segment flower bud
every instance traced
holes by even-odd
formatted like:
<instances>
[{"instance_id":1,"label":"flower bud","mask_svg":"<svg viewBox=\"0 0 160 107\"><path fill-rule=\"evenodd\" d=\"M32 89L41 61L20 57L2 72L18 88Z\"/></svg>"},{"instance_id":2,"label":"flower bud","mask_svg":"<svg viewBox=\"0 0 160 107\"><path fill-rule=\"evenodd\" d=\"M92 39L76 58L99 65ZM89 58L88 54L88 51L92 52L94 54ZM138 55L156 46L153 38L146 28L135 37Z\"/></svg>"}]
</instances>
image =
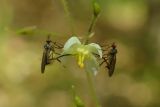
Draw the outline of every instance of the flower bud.
<instances>
[{"instance_id":1,"label":"flower bud","mask_svg":"<svg viewBox=\"0 0 160 107\"><path fill-rule=\"evenodd\" d=\"M93 7L94 17L97 17L101 11L101 9L98 3L97 2L93 2Z\"/></svg>"}]
</instances>

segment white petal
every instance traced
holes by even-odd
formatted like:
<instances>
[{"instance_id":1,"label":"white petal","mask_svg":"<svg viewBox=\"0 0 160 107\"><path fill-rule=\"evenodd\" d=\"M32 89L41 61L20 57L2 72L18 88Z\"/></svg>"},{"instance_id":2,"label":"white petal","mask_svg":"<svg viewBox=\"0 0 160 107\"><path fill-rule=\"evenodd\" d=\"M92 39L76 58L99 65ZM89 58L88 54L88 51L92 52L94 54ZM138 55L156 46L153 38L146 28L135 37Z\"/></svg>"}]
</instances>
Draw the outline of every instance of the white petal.
<instances>
[{"instance_id":1,"label":"white petal","mask_svg":"<svg viewBox=\"0 0 160 107\"><path fill-rule=\"evenodd\" d=\"M99 68L99 64L96 59L93 55L90 55L90 57L85 59L85 63L84 61L85 65L85 69L87 72L91 72L96 76L98 72Z\"/></svg>"},{"instance_id":2,"label":"white petal","mask_svg":"<svg viewBox=\"0 0 160 107\"><path fill-rule=\"evenodd\" d=\"M100 46L98 44L94 43L91 43L87 46L90 46L96 49L97 52L94 53L98 54L100 57L101 59L102 57L102 50ZM94 49L92 50L94 51Z\"/></svg>"},{"instance_id":3,"label":"white petal","mask_svg":"<svg viewBox=\"0 0 160 107\"><path fill-rule=\"evenodd\" d=\"M74 37L69 38L65 44L63 50L64 48L64 51L69 49L72 45L77 44L81 44L81 43L78 38L74 36Z\"/></svg>"}]
</instances>

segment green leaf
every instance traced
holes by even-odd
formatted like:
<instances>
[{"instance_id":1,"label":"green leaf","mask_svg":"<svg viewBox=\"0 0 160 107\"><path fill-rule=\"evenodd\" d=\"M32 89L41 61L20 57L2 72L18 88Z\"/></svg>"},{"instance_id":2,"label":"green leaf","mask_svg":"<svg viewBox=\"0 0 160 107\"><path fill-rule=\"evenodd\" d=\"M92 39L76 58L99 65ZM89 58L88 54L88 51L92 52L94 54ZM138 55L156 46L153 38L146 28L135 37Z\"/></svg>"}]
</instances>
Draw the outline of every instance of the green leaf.
<instances>
[{"instance_id":1,"label":"green leaf","mask_svg":"<svg viewBox=\"0 0 160 107\"><path fill-rule=\"evenodd\" d=\"M36 26L29 26L31 27L27 27L17 30L17 32L15 33L22 35L29 35L34 34L37 28Z\"/></svg>"},{"instance_id":2,"label":"green leaf","mask_svg":"<svg viewBox=\"0 0 160 107\"><path fill-rule=\"evenodd\" d=\"M95 56L94 56L91 54L90 54L88 59L87 57L84 63L85 63L85 71L86 71L89 72L87 71L91 72L96 76L98 72L99 66L99 64L96 59Z\"/></svg>"},{"instance_id":3,"label":"green leaf","mask_svg":"<svg viewBox=\"0 0 160 107\"><path fill-rule=\"evenodd\" d=\"M102 50L100 46L101 45L99 45L95 43L91 43L87 45L89 46L88 47L91 52L99 55L100 57L101 59L102 57Z\"/></svg>"},{"instance_id":4,"label":"green leaf","mask_svg":"<svg viewBox=\"0 0 160 107\"><path fill-rule=\"evenodd\" d=\"M48 35L55 36L60 35L55 32L52 32L41 29L39 29L35 26L28 26L30 27L25 27L18 30L15 32L19 35Z\"/></svg>"},{"instance_id":5,"label":"green leaf","mask_svg":"<svg viewBox=\"0 0 160 107\"><path fill-rule=\"evenodd\" d=\"M65 44L63 50L64 48L64 51L68 50L69 48L75 44L81 44L80 40L76 37L74 36L70 38L69 38Z\"/></svg>"}]
</instances>

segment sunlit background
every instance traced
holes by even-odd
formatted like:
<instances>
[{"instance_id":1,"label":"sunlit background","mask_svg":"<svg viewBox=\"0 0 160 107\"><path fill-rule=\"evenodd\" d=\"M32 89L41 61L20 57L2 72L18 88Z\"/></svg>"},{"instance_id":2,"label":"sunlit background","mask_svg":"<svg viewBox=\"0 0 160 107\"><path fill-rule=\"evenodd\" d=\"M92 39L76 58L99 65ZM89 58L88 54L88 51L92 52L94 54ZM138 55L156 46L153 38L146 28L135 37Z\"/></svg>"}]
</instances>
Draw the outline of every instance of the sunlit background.
<instances>
[{"instance_id":1,"label":"sunlit background","mask_svg":"<svg viewBox=\"0 0 160 107\"><path fill-rule=\"evenodd\" d=\"M55 35L52 36L52 40L64 44L65 42L72 34L70 26L62 4L60 0L0 0L0 107L72 107L73 105L71 85L75 85L77 94L81 97L87 107L95 107L89 92L86 76L84 71L77 68L77 65L72 62L65 67L61 63L55 62L46 68L46 72L43 74L40 73L40 67L43 48L47 35L42 33L38 33L27 35L20 35L16 33L16 31L25 27L36 26L38 30L43 30L49 32L54 32ZM160 0L97 0L101 6L102 11L94 29L95 33L94 37L91 40L91 42L102 43L109 43L116 42L118 50L116 68L113 77L109 78L107 71L103 65L95 79L95 87L99 100L103 107L160 107L160 53ZM92 11L91 0L67 0L73 21L74 31L79 38L85 36L92 17Z\"/></svg>"}]
</instances>

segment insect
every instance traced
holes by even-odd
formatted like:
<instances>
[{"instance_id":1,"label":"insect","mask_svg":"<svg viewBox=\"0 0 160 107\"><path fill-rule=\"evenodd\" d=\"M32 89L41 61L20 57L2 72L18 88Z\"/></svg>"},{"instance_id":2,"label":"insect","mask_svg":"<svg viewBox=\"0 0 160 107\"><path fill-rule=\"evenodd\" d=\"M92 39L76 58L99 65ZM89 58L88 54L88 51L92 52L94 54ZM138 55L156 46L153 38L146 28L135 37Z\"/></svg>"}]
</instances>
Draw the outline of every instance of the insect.
<instances>
[{"instance_id":1,"label":"insect","mask_svg":"<svg viewBox=\"0 0 160 107\"><path fill-rule=\"evenodd\" d=\"M44 73L46 65L50 64L52 60L58 60L56 61L61 62L59 59L60 58L53 58L53 54L57 54L60 55L60 54L55 52L55 48L60 49L64 47L60 45L55 42L52 42L50 39L50 35L48 35L48 37L46 41L46 45L45 43L44 48L42 59L41 66L41 73Z\"/></svg>"},{"instance_id":2,"label":"insect","mask_svg":"<svg viewBox=\"0 0 160 107\"><path fill-rule=\"evenodd\" d=\"M111 77L113 75L116 63L116 57L117 51L115 43L113 43L110 47L109 51L105 54L104 54L102 58L103 60L104 61L100 63L100 66L104 63L107 65L105 66L108 70L109 77ZM106 51L108 50L104 50L102 51Z\"/></svg>"}]
</instances>

